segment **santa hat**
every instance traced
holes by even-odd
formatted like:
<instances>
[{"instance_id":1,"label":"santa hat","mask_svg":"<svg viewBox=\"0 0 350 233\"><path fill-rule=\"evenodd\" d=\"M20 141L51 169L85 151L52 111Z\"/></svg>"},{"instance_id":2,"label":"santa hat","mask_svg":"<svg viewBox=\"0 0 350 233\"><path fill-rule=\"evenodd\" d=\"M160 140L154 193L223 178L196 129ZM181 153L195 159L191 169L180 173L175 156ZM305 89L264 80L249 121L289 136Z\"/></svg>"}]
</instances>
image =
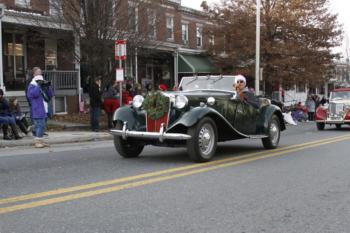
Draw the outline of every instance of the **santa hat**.
<instances>
[{"instance_id":1,"label":"santa hat","mask_svg":"<svg viewBox=\"0 0 350 233\"><path fill-rule=\"evenodd\" d=\"M235 78L235 82L237 83L239 81L244 81L242 82L246 83L246 78L242 75L237 75Z\"/></svg>"}]
</instances>

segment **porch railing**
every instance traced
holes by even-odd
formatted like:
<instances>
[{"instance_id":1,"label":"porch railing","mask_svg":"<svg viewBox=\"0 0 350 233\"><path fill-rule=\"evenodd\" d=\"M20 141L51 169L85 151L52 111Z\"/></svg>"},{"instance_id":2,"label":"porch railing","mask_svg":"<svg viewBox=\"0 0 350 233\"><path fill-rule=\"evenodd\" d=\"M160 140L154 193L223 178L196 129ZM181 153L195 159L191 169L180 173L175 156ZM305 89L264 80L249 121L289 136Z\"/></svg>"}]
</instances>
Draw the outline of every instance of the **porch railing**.
<instances>
[{"instance_id":1,"label":"porch railing","mask_svg":"<svg viewBox=\"0 0 350 233\"><path fill-rule=\"evenodd\" d=\"M43 71L43 75L45 80L50 81L53 89L56 90L67 90L67 89L71 90L73 89L78 90L78 81L79 76L78 71Z\"/></svg>"}]
</instances>

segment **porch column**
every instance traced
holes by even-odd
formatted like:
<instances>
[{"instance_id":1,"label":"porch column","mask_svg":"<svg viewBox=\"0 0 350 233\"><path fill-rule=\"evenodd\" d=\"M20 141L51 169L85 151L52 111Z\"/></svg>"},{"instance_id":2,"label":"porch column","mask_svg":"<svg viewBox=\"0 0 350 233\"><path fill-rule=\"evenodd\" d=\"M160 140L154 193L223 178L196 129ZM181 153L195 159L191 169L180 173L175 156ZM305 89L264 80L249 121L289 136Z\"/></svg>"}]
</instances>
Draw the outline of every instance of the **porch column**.
<instances>
[{"instance_id":1,"label":"porch column","mask_svg":"<svg viewBox=\"0 0 350 233\"><path fill-rule=\"evenodd\" d=\"M178 56L179 52L178 51L178 47L175 51L174 56L174 85L177 89L178 87Z\"/></svg>"},{"instance_id":2,"label":"porch column","mask_svg":"<svg viewBox=\"0 0 350 233\"><path fill-rule=\"evenodd\" d=\"M2 16L0 12L0 88L4 90L5 92L5 89L3 77L3 51L2 47L3 49L2 42Z\"/></svg>"},{"instance_id":3,"label":"porch column","mask_svg":"<svg viewBox=\"0 0 350 233\"><path fill-rule=\"evenodd\" d=\"M324 91L325 95L324 93L325 97L325 98L329 98L328 97L329 92L328 94L329 91L328 86L328 82L325 82L324 86L325 92Z\"/></svg>"},{"instance_id":4,"label":"porch column","mask_svg":"<svg viewBox=\"0 0 350 233\"><path fill-rule=\"evenodd\" d=\"M138 75L138 50L139 49L135 48L135 75L136 83L141 83L141 80L139 80Z\"/></svg>"},{"instance_id":5,"label":"porch column","mask_svg":"<svg viewBox=\"0 0 350 233\"><path fill-rule=\"evenodd\" d=\"M81 77L80 60L81 56L80 45L80 40L79 36L75 35L74 36L74 44L75 58L74 62L75 64L75 68L78 72L78 78L77 82L78 86L78 95L79 100L78 101L80 105L81 99L81 91L82 93L81 86Z\"/></svg>"}]
</instances>

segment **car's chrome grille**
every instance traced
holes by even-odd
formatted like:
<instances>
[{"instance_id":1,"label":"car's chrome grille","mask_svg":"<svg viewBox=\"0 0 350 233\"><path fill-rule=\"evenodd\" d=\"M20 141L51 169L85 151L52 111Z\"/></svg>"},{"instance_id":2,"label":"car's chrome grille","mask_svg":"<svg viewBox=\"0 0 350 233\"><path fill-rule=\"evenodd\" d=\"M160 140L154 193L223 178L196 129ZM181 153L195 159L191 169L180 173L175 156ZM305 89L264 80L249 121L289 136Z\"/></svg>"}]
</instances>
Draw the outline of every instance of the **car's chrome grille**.
<instances>
[{"instance_id":1,"label":"car's chrome grille","mask_svg":"<svg viewBox=\"0 0 350 233\"><path fill-rule=\"evenodd\" d=\"M343 112L344 108L344 104L340 103L330 103L329 106L329 112L331 116L338 116Z\"/></svg>"},{"instance_id":2,"label":"car's chrome grille","mask_svg":"<svg viewBox=\"0 0 350 233\"><path fill-rule=\"evenodd\" d=\"M169 114L171 106L171 104L169 104L169 106L168 111L164 113L164 115L157 119L151 119L146 113L147 118L146 121L147 131L150 132L159 132L160 129L162 124L164 124L165 129L166 128L168 127L169 119ZM155 106L159 105L157 104L159 103L155 103ZM146 112L147 114L147 111Z\"/></svg>"}]
</instances>

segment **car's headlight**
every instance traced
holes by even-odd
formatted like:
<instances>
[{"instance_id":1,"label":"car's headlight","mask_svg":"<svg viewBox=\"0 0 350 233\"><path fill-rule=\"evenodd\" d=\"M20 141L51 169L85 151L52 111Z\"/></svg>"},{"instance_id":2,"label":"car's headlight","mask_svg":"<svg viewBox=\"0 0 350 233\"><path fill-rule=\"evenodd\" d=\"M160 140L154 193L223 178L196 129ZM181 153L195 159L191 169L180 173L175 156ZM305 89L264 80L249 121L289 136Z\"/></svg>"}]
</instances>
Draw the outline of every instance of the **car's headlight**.
<instances>
[{"instance_id":1,"label":"car's headlight","mask_svg":"<svg viewBox=\"0 0 350 233\"><path fill-rule=\"evenodd\" d=\"M140 95L136 95L133 99L132 104L134 108L140 108L142 106L144 99L144 97Z\"/></svg>"},{"instance_id":2,"label":"car's headlight","mask_svg":"<svg viewBox=\"0 0 350 233\"><path fill-rule=\"evenodd\" d=\"M176 95L175 102L175 106L177 109L181 109L185 107L186 105L187 107L188 101L187 97L182 95L178 95L177 97Z\"/></svg>"}]
</instances>

